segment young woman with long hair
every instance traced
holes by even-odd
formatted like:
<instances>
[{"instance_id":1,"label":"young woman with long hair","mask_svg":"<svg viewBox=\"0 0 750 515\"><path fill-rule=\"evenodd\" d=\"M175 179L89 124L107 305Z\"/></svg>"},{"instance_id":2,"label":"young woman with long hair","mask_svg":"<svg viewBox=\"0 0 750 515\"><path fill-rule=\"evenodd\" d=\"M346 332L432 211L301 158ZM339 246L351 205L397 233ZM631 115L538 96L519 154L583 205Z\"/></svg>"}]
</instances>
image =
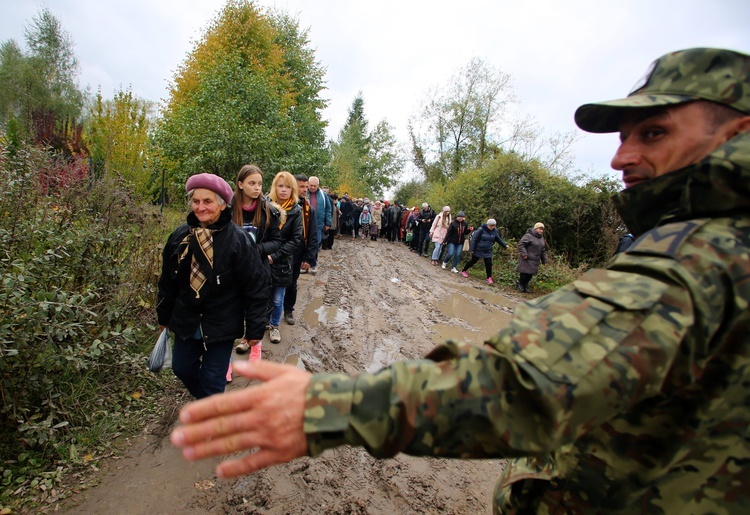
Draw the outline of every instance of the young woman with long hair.
<instances>
[{"instance_id":1,"label":"young woman with long hair","mask_svg":"<svg viewBox=\"0 0 750 515\"><path fill-rule=\"evenodd\" d=\"M293 255L296 248L302 245L303 239L302 211L299 203L297 179L289 172L281 170L274 178L269 195L270 200L277 206L280 212L279 225L282 243L278 250L268 256L271 267L272 297L273 305L270 315L270 343L279 343L281 339L279 324L282 316L285 291L287 286L291 286L293 278Z\"/></svg>"},{"instance_id":2,"label":"young woman with long hair","mask_svg":"<svg viewBox=\"0 0 750 515\"><path fill-rule=\"evenodd\" d=\"M272 206L263 194L263 174L260 168L252 163L242 166L237 175L231 208L233 222L244 229L251 237L255 243L261 256L262 263L269 269L268 257L271 253L276 252L282 243L278 223L280 214L278 208ZM260 341L251 347L246 341L236 347L237 352L241 354L250 351L249 361L257 361L261 360L262 344ZM232 367L231 360L227 372L227 381L232 381Z\"/></svg>"}]
</instances>

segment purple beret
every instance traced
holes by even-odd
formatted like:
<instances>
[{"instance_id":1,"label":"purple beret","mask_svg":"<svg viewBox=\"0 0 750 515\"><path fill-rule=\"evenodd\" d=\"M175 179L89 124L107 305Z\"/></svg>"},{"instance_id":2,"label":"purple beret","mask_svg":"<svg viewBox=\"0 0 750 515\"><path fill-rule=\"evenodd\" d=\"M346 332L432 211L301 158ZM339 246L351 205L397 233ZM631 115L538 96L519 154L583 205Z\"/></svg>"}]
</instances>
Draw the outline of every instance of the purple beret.
<instances>
[{"instance_id":1,"label":"purple beret","mask_svg":"<svg viewBox=\"0 0 750 515\"><path fill-rule=\"evenodd\" d=\"M199 188L209 189L219 195L228 205L231 202L233 195L232 189L224 179L214 174L208 173L201 173L190 177L187 181L185 186L186 192Z\"/></svg>"}]
</instances>

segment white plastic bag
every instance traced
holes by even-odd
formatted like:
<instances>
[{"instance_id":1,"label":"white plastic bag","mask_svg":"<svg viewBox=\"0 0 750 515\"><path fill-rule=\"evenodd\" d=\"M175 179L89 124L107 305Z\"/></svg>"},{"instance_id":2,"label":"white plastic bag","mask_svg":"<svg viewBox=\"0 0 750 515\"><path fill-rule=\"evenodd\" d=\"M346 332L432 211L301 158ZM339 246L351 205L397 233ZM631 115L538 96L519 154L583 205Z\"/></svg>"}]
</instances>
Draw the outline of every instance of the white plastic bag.
<instances>
[{"instance_id":1,"label":"white plastic bag","mask_svg":"<svg viewBox=\"0 0 750 515\"><path fill-rule=\"evenodd\" d=\"M157 373L161 371L162 368L167 368L171 367L172 361L172 347L171 334L168 328L166 326L159 336L148 360L148 370Z\"/></svg>"}]
</instances>

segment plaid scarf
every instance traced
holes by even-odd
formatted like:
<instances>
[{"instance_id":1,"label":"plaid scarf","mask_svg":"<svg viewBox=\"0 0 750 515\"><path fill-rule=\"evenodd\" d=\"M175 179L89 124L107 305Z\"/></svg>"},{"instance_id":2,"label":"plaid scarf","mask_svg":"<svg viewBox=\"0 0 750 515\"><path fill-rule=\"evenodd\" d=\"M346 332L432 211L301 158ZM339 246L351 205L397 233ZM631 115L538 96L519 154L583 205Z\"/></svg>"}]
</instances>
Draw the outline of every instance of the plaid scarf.
<instances>
[{"instance_id":1,"label":"plaid scarf","mask_svg":"<svg viewBox=\"0 0 750 515\"><path fill-rule=\"evenodd\" d=\"M208 279L204 270L213 270L213 234L217 231L200 227L191 227L189 233L182 242L186 247L180 256L180 261L186 256L189 249L192 250L192 256L189 282L191 287L196 293L196 298L200 298L200 290Z\"/></svg>"}]
</instances>

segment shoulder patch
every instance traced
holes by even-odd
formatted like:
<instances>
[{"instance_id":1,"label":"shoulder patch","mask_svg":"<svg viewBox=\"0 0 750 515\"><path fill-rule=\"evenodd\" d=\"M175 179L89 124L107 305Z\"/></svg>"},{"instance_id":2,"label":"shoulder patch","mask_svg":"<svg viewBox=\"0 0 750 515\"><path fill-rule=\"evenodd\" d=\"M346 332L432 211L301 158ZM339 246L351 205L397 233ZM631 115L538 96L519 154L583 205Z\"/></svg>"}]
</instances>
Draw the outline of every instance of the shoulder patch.
<instances>
[{"instance_id":1,"label":"shoulder patch","mask_svg":"<svg viewBox=\"0 0 750 515\"><path fill-rule=\"evenodd\" d=\"M673 257L677 255L679 249L686 240L694 233L707 223L710 219L698 219L689 221L672 223L657 227L648 231L635 240L627 252L631 254L636 253L643 253Z\"/></svg>"}]
</instances>

